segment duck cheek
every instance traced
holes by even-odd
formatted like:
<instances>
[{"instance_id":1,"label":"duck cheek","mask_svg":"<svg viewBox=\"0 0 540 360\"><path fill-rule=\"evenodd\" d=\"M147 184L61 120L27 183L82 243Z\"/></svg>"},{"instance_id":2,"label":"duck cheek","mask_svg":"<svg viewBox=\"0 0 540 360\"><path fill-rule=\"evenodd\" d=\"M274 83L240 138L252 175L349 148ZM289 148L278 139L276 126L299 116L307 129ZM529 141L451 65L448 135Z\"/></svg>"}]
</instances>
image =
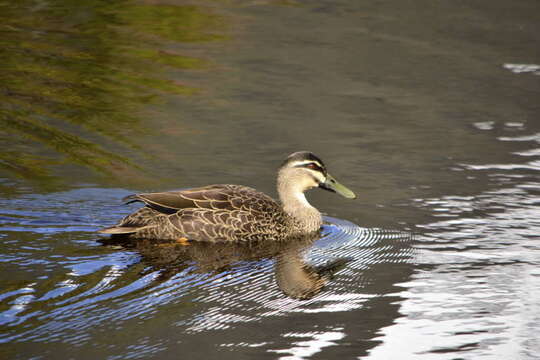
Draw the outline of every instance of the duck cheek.
<instances>
[{"instance_id":1,"label":"duck cheek","mask_svg":"<svg viewBox=\"0 0 540 360\"><path fill-rule=\"evenodd\" d=\"M314 188L319 187L320 183L316 179L312 179L309 184L309 189L313 189Z\"/></svg>"}]
</instances>

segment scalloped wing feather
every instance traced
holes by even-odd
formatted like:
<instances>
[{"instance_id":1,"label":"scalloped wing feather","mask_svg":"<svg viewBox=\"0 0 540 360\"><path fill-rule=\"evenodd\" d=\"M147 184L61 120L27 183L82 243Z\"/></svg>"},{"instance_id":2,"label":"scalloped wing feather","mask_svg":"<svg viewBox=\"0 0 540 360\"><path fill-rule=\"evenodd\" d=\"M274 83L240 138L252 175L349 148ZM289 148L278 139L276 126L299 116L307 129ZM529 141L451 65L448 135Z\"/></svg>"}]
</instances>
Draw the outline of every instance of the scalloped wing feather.
<instances>
[{"instance_id":1,"label":"scalloped wing feather","mask_svg":"<svg viewBox=\"0 0 540 360\"><path fill-rule=\"evenodd\" d=\"M117 225L103 230L104 233L119 234L128 234L133 237L160 239L176 239L184 237L194 240L215 242L228 241L236 241L272 238L285 230L285 215L279 205L270 197L249 187L234 185L213 185L208 187L161 193L136 194L127 198L132 201L142 201L147 205L122 219ZM176 210L180 205L185 207Z\"/></svg>"},{"instance_id":2,"label":"scalloped wing feather","mask_svg":"<svg viewBox=\"0 0 540 360\"><path fill-rule=\"evenodd\" d=\"M263 211L275 201L268 196L251 188L237 185L221 185L219 184L202 187L176 191L152 193L142 193L129 196L123 199L128 202L141 201L147 205L161 212L169 213L183 209L190 208L233 210L239 209L259 211Z\"/></svg>"}]
</instances>

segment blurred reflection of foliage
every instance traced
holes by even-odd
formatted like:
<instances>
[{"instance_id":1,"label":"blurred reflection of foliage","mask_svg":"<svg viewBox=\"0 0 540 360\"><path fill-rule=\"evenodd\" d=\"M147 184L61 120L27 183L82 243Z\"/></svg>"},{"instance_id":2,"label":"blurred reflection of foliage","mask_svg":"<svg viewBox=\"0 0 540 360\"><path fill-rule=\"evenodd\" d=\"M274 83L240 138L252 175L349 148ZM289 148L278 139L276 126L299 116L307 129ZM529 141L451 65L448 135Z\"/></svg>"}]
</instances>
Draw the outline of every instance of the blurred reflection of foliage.
<instances>
[{"instance_id":1,"label":"blurred reflection of foliage","mask_svg":"<svg viewBox=\"0 0 540 360\"><path fill-rule=\"evenodd\" d=\"M181 95L193 95L197 90L164 77L166 69L188 70L206 68L208 63L201 59L181 55L161 48L174 42L200 42L226 39L220 32L224 30L223 19L203 7L190 5L177 6L136 3L129 0L30 0L0 1L0 50L2 61L0 68L0 140L3 144L0 154L0 167L13 174L32 179L51 179L50 166L65 161L85 166L101 173L112 175L119 170L137 167L124 157L106 149L107 144L137 150L136 136L148 131L134 114L140 106L151 102L166 94Z\"/></svg>"}]
</instances>

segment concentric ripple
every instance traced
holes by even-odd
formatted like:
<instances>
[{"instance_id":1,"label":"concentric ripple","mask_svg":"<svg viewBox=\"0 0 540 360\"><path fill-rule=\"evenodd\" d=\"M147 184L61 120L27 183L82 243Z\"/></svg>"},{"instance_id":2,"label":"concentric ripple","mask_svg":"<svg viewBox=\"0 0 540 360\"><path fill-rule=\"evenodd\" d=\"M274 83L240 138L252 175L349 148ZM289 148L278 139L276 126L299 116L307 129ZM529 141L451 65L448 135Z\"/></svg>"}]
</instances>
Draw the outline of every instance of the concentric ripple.
<instances>
[{"instance_id":1,"label":"concentric ripple","mask_svg":"<svg viewBox=\"0 0 540 360\"><path fill-rule=\"evenodd\" d=\"M123 327L135 322L160 322L175 327L184 334L218 331L245 324L283 317L298 313L308 314L349 310L361 307L376 294L366 288L370 281L365 274L378 264L390 265L409 262L413 255L412 234L380 229L361 228L347 221L326 217L321 236L315 239L295 240L287 243L223 245L196 244L188 247L165 243L99 244L93 230L130 211L126 207L103 205L128 193L120 190L85 189L46 196L30 196L3 201L0 222L3 232L6 251L1 255L0 263L5 271L18 274L17 278L3 279L0 296L0 324L3 328L0 343L13 344L24 342L52 344L58 341L81 346L92 339L96 330L105 331L112 326ZM163 344L142 337L140 353L159 351ZM307 279L303 288L297 286L296 272ZM174 312L175 316L163 318L166 308Z\"/></svg>"}]
</instances>

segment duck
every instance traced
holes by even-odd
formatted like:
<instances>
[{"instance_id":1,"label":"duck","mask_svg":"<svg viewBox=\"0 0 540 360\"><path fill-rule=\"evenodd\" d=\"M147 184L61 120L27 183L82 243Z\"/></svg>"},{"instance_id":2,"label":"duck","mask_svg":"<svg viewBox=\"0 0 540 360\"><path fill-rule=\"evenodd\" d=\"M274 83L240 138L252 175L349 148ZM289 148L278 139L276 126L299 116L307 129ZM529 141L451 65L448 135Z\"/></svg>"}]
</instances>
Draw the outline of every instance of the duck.
<instances>
[{"instance_id":1,"label":"duck","mask_svg":"<svg viewBox=\"0 0 540 360\"><path fill-rule=\"evenodd\" d=\"M97 231L100 233L139 239L174 240L187 244L192 241L217 242L262 241L280 241L292 237L298 237L319 232L323 222L321 213L307 201L305 194L307 190L318 188L339 194L348 199L357 198L354 193L331 176L322 160L310 151L299 151L289 155L277 170L277 190L279 201L250 187L230 184L217 184L174 191L132 194L122 200L127 203L140 202L145 205L123 218L116 225Z\"/></svg>"}]
</instances>

